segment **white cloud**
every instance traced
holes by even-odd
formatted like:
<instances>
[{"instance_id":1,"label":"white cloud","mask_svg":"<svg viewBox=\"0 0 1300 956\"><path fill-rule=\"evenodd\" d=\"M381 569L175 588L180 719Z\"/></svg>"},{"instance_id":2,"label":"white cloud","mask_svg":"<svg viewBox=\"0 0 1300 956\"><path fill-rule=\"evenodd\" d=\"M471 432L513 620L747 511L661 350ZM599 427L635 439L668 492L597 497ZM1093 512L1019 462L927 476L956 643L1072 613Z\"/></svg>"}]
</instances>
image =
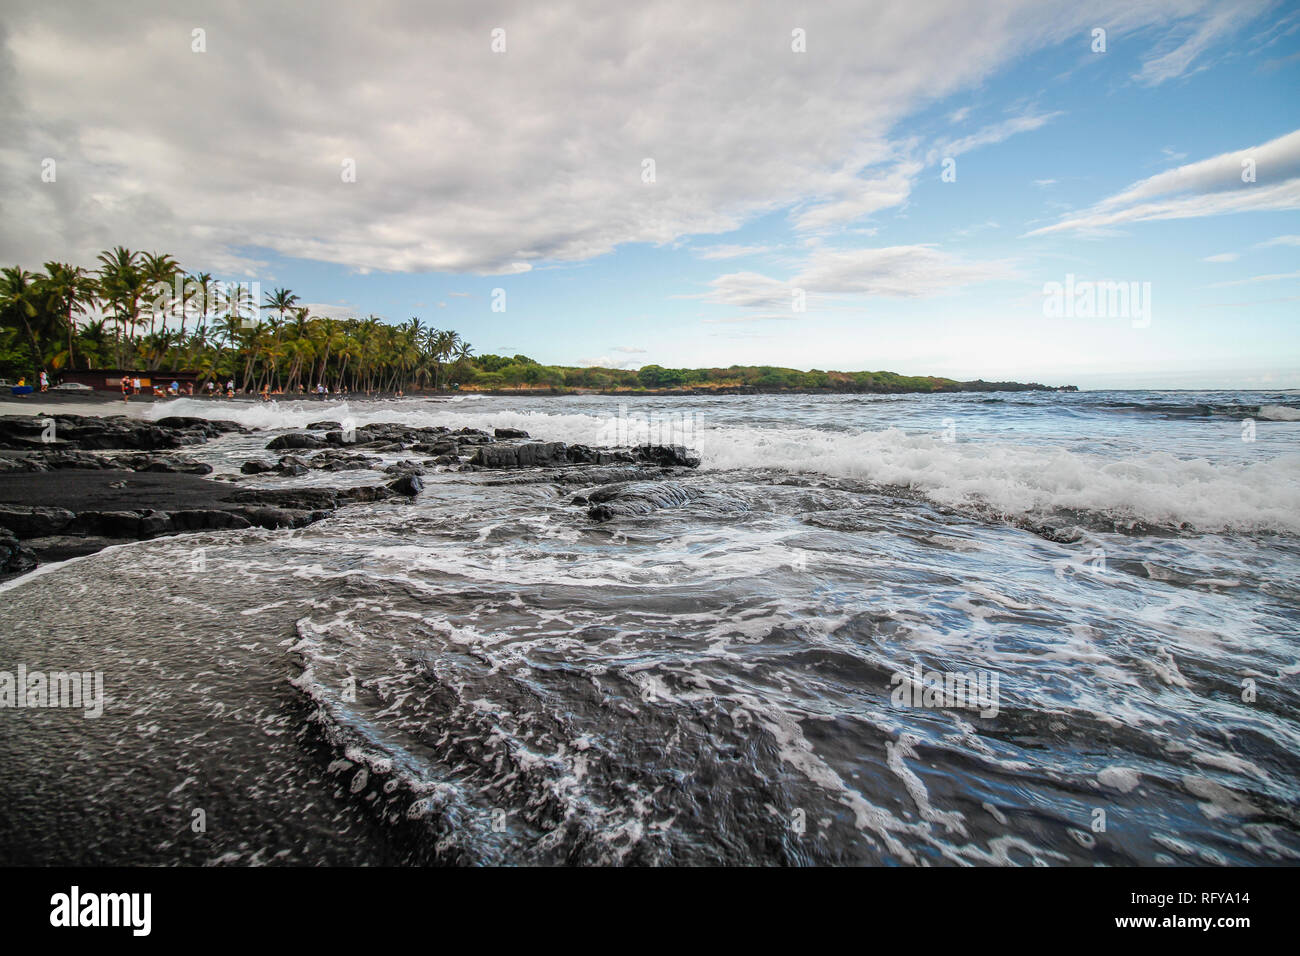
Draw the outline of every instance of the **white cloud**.
<instances>
[{"instance_id":1,"label":"white cloud","mask_svg":"<svg viewBox=\"0 0 1300 956\"><path fill-rule=\"evenodd\" d=\"M1300 246L1300 235L1282 235L1260 243L1259 242L1258 247L1287 246Z\"/></svg>"},{"instance_id":2,"label":"white cloud","mask_svg":"<svg viewBox=\"0 0 1300 956\"><path fill-rule=\"evenodd\" d=\"M1214 11L1196 26L1195 30L1180 43L1165 52L1151 55L1144 59L1143 67L1133 78L1146 85L1157 85L1186 74L1196 61L1212 44L1228 35L1269 6L1269 0L1236 0Z\"/></svg>"},{"instance_id":3,"label":"white cloud","mask_svg":"<svg viewBox=\"0 0 1300 956\"><path fill-rule=\"evenodd\" d=\"M1060 222L1034 230L1025 235L1033 236L1063 231L1087 231L1121 223L1147 220L1191 218L1251 210L1300 209L1300 129L1260 145L1222 154L1149 177L1106 199L1081 213L1071 214ZM1244 164L1253 164L1256 181L1243 181Z\"/></svg>"},{"instance_id":4,"label":"white cloud","mask_svg":"<svg viewBox=\"0 0 1300 956\"><path fill-rule=\"evenodd\" d=\"M721 275L710 282L710 291L698 297L715 304L763 311L754 314L713 321L796 318L801 314L795 310L796 296L801 291L808 310L814 308L814 300L825 305L828 298L881 296L895 298L922 298L942 294L972 284L1016 277L1015 267L1008 260L970 261L927 245L855 249L818 248L811 253L798 274L784 281L750 271Z\"/></svg>"},{"instance_id":5,"label":"white cloud","mask_svg":"<svg viewBox=\"0 0 1300 956\"><path fill-rule=\"evenodd\" d=\"M616 346L611 350L618 352L628 354L646 354L647 350L643 348L627 346Z\"/></svg>"},{"instance_id":6,"label":"white cloud","mask_svg":"<svg viewBox=\"0 0 1300 956\"><path fill-rule=\"evenodd\" d=\"M1051 120L1063 114L1059 111L1045 114L1031 113L1013 117L998 123L987 126L968 136L935 146L928 154L927 161L931 165L944 157L954 157L984 146L999 143L1019 133L1032 131L1040 128Z\"/></svg>"},{"instance_id":7,"label":"white cloud","mask_svg":"<svg viewBox=\"0 0 1300 956\"><path fill-rule=\"evenodd\" d=\"M324 5L307 17L293 4L208 4L199 18L184 5L125 0L109 5L59 5L37 0L9 0L0 55L0 206L0 260L34 264L51 257L91 264L97 251L115 244L170 251L190 266L258 274L263 250L369 270L518 273L544 263L585 261L629 242L667 243L688 235L727 233L756 216L791 207L802 229L835 227L905 201L916 170L892 132L918 108L976 85L1028 53L1076 38L1094 22L1106 22L1113 35L1203 11L1201 0L1102 0L1085 8L1068 1L1015 0L986 7L955 0L910 5L864 22L861 4L847 0L810 7L799 24L808 30L809 53L791 54L787 4L701 5L693 0L657 0L621 9L578 2L565 7L518 3L494 11L400 0ZM506 25L507 53L490 52L489 30ZM39 181L43 157L58 159L57 183ZM191 52L191 29L206 29L207 53ZM656 159L656 183L640 180L645 156ZM356 163L356 182L342 181L346 160Z\"/></svg>"},{"instance_id":8,"label":"white cloud","mask_svg":"<svg viewBox=\"0 0 1300 956\"><path fill-rule=\"evenodd\" d=\"M758 254L770 251L771 246L752 245L722 244L717 246L697 247L692 251L701 259L711 260L735 258L747 255Z\"/></svg>"},{"instance_id":9,"label":"white cloud","mask_svg":"<svg viewBox=\"0 0 1300 956\"><path fill-rule=\"evenodd\" d=\"M348 304L328 303L304 303L302 307L307 308L312 316L316 317L337 319L356 318L362 313L354 306Z\"/></svg>"},{"instance_id":10,"label":"white cloud","mask_svg":"<svg viewBox=\"0 0 1300 956\"><path fill-rule=\"evenodd\" d=\"M847 164L830 177L832 184L827 194L821 197L822 201L794 215L794 225L801 230L815 230L847 224L882 210L902 205L909 197L914 180L924 165L915 159L898 162L890 171L863 175L863 167L856 163Z\"/></svg>"},{"instance_id":11,"label":"white cloud","mask_svg":"<svg viewBox=\"0 0 1300 956\"><path fill-rule=\"evenodd\" d=\"M1235 261L1239 258L1239 253L1223 253L1204 257L1203 261L1213 263L1223 263Z\"/></svg>"},{"instance_id":12,"label":"white cloud","mask_svg":"<svg viewBox=\"0 0 1300 956\"><path fill-rule=\"evenodd\" d=\"M1210 286L1214 288L1235 286L1300 278L1300 271L1286 273L1259 275L1237 280L1214 283Z\"/></svg>"},{"instance_id":13,"label":"white cloud","mask_svg":"<svg viewBox=\"0 0 1300 956\"><path fill-rule=\"evenodd\" d=\"M611 369L634 369L639 367L638 363L621 360L608 356L601 356L594 358L580 358L574 364L580 367L593 367Z\"/></svg>"}]
</instances>

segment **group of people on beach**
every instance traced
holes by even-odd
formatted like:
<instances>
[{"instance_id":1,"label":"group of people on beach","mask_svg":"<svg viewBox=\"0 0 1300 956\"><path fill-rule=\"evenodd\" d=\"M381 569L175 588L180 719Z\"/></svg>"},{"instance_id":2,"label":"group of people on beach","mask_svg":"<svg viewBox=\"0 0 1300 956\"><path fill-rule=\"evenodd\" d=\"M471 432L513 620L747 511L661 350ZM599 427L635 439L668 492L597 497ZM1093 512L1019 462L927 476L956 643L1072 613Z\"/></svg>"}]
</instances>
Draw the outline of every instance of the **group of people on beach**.
<instances>
[{"instance_id":1,"label":"group of people on beach","mask_svg":"<svg viewBox=\"0 0 1300 956\"><path fill-rule=\"evenodd\" d=\"M320 383L309 390L305 386L300 384L295 391L291 389L289 393L304 396L311 394L323 399L334 395L345 398L348 394L348 388L342 387L333 392L325 383ZM233 399L238 391L232 377L225 384L224 389L217 381L209 380L204 387L207 397L214 398L224 395L227 399ZM285 395L286 391L278 388L273 391L269 383L265 383L256 393L250 388L245 388L242 393L248 395L257 394L262 401L271 401L272 397Z\"/></svg>"},{"instance_id":2,"label":"group of people on beach","mask_svg":"<svg viewBox=\"0 0 1300 956\"><path fill-rule=\"evenodd\" d=\"M153 398L167 397L194 396L194 386L191 381L182 386L178 380L174 380L164 388L156 382L146 387L139 376L124 376L120 379L120 386L124 401L129 401L130 395L138 395L146 389L151 389Z\"/></svg>"},{"instance_id":3,"label":"group of people on beach","mask_svg":"<svg viewBox=\"0 0 1300 956\"><path fill-rule=\"evenodd\" d=\"M237 394L256 395L264 402L269 402L276 396L291 394L302 396L313 395L322 400L332 397L346 399L349 394L348 387L342 386L333 390L323 382L309 388L300 384L296 390L271 389L270 383L264 384L258 392L251 388L237 389L234 379L230 377L223 386L219 381L208 379L198 393L210 399L222 398L233 400ZM147 384L137 375L123 375L120 380L120 388L124 403L128 402L132 396L151 393L154 398L178 397L182 396L191 397L197 393L193 382L181 383L175 379L165 387L156 383ZM48 380L42 371L41 376L41 392L48 389ZM395 397L403 397L402 391L397 391Z\"/></svg>"}]
</instances>

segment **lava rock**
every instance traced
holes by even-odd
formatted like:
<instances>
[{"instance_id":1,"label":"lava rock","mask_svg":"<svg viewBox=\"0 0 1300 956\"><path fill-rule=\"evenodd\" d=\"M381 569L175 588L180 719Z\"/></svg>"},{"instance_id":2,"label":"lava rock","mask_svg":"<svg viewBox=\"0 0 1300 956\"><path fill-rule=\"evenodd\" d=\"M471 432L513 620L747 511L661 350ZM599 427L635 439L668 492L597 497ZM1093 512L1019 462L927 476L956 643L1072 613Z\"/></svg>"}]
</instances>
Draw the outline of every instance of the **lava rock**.
<instances>
[{"instance_id":1,"label":"lava rock","mask_svg":"<svg viewBox=\"0 0 1300 956\"><path fill-rule=\"evenodd\" d=\"M516 445L487 445L479 447L471 460L471 464L485 468L519 468L545 466L553 466L567 463L566 452L567 445L563 442L530 442Z\"/></svg>"},{"instance_id":2,"label":"lava rock","mask_svg":"<svg viewBox=\"0 0 1300 956\"><path fill-rule=\"evenodd\" d=\"M455 456L459 454L459 446L455 440L443 439L432 442L423 442L412 445L411 451L437 456L444 455L451 455Z\"/></svg>"},{"instance_id":3,"label":"lava rock","mask_svg":"<svg viewBox=\"0 0 1300 956\"><path fill-rule=\"evenodd\" d=\"M676 445L671 446L657 445L641 445L635 449L637 460L662 466L679 466L691 468L699 467L700 461L698 457L692 456L684 446Z\"/></svg>"},{"instance_id":4,"label":"lava rock","mask_svg":"<svg viewBox=\"0 0 1300 956\"><path fill-rule=\"evenodd\" d=\"M601 486L587 496L592 505L588 511L588 516L594 520L602 522L618 517L628 517L642 515L665 508L680 507L691 499L685 487L674 482L633 482Z\"/></svg>"},{"instance_id":5,"label":"lava rock","mask_svg":"<svg viewBox=\"0 0 1300 956\"><path fill-rule=\"evenodd\" d=\"M31 549L21 544L17 536L7 528L0 526L0 576L10 576L24 573L31 570L37 566L38 562L36 555Z\"/></svg>"},{"instance_id":6,"label":"lava rock","mask_svg":"<svg viewBox=\"0 0 1300 956\"><path fill-rule=\"evenodd\" d=\"M235 509L234 513L246 519L251 525L269 530L276 530L282 528L299 528L325 517L331 512L324 510L313 510L281 508L270 506L246 506Z\"/></svg>"},{"instance_id":7,"label":"lava rock","mask_svg":"<svg viewBox=\"0 0 1300 956\"><path fill-rule=\"evenodd\" d=\"M301 459L290 455L281 457L275 469L282 475L289 476L300 476L309 473L310 469L307 463Z\"/></svg>"},{"instance_id":8,"label":"lava rock","mask_svg":"<svg viewBox=\"0 0 1300 956\"><path fill-rule=\"evenodd\" d=\"M317 449L326 447L327 441L317 436L303 433L291 433L275 437L265 448L273 451L284 450Z\"/></svg>"},{"instance_id":9,"label":"lava rock","mask_svg":"<svg viewBox=\"0 0 1300 956\"><path fill-rule=\"evenodd\" d=\"M0 526L7 528L19 538L40 537L59 533L68 527L76 516L72 511L58 507L3 504L0 508Z\"/></svg>"},{"instance_id":10,"label":"lava rock","mask_svg":"<svg viewBox=\"0 0 1300 956\"><path fill-rule=\"evenodd\" d=\"M386 487L398 494L413 498L422 491L424 486L420 477L413 473L407 473L388 483Z\"/></svg>"}]
</instances>

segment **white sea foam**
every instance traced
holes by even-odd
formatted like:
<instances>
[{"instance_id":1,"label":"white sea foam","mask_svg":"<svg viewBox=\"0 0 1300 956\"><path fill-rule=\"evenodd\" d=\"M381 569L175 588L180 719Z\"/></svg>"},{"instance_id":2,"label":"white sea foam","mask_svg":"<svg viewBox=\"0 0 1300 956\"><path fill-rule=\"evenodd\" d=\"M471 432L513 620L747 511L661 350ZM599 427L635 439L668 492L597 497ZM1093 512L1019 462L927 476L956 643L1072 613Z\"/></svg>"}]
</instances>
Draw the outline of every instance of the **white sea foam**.
<instances>
[{"instance_id":1,"label":"white sea foam","mask_svg":"<svg viewBox=\"0 0 1300 956\"><path fill-rule=\"evenodd\" d=\"M385 403L303 402L215 405L206 401L184 399L151 407L151 415L207 415L261 428L301 428L311 421L349 418L358 425L383 421L419 426L522 428L539 438L594 445L608 444L610 434L621 431L630 445L646 441L687 443L699 452L704 470L763 468L857 479L918 490L937 503L956 507L979 505L1010 516L1064 509L1104 513L1122 519L1208 531L1281 531L1300 534L1300 454L1281 454L1252 461L1185 458L1161 451L1118 457L1042 444L1002 441L946 441L932 434L911 434L895 428L853 431L831 431L803 427L724 425L702 428L691 415L623 419L608 415L483 408L476 403ZM1281 406L1264 406L1278 414L1295 411Z\"/></svg>"},{"instance_id":2,"label":"white sea foam","mask_svg":"<svg viewBox=\"0 0 1300 956\"><path fill-rule=\"evenodd\" d=\"M1258 417L1265 420L1274 421L1300 421L1300 409L1287 406L1275 405L1265 405L1260 407Z\"/></svg>"}]
</instances>

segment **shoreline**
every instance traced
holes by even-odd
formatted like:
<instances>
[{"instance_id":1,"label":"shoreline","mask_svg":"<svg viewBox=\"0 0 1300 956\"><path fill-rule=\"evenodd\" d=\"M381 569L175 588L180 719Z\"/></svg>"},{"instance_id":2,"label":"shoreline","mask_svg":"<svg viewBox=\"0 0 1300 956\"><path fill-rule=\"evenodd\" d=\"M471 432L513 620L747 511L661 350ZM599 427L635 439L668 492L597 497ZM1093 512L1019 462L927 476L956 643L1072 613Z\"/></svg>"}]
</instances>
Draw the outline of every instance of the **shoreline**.
<instances>
[{"instance_id":1,"label":"shoreline","mask_svg":"<svg viewBox=\"0 0 1300 956\"><path fill-rule=\"evenodd\" d=\"M448 401L470 395L500 397L559 397L595 395L613 397L700 397L746 395L911 395L1020 393L1025 392L1076 393L1082 390L1073 385L1061 386L1024 385L1019 383L988 383L989 387L939 387L931 389L883 387L823 388L766 388L758 386L743 386L623 389L551 388L469 388L456 390L416 391L397 395L393 393L356 393L320 395L313 393L271 393L270 401L311 401L330 402L399 401L403 400ZM218 395L211 396L198 393L192 395L162 396L141 393L123 401L120 392L108 390L53 390L16 395L0 389L0 403L22 406L44 401L60 404L83 402L110 405L154 404L183 399L212 402L216 406L237 402L261 403L260 394L237 394L233 399Z\"/></svg>"},{"instance_id":2,"label":"shoreline","mask_svg":"<svg viewBox=\"0 0 1300 956\"><path fill-rule=\"evenodd\" d=\"M346 504L412 500L424 490L423 476L435 471L511 471L548 469L560 483L579 477L594 483L659 477L700 464L681 447L656 445L610 448L534 440L523 430L404 426L396 423L366 423L346 433L338 421L321 421L277 435L240 461L240 473L207 478L214 466L188 458L185 451L231 433L261 437L266 432L214 417L166 416L152 420L122 416L79 415L54 409L39 415L0 415L0 579L24 574L45 563L93 553L114 544L203 531L300 528L328 517ZM326 485L291 481L314 472L361 472L377 482ZM636 502L593 505L591 516L598 521L642 505ZM261 476L287 480L272 487L247 486L245 479ZM408 456L385 465L383 454Z\"/></svg>"}]
</instances>

